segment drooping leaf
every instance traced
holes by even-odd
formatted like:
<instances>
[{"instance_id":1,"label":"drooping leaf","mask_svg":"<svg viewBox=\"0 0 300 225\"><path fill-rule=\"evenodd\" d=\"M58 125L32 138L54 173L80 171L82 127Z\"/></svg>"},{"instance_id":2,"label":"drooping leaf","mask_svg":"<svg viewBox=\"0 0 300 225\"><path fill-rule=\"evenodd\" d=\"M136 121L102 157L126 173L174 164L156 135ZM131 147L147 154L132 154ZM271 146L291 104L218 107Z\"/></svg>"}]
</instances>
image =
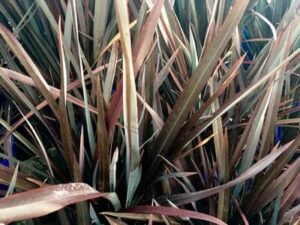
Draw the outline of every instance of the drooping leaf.
<instances>
[{"instance_id":1,"label":"drooping leaf","mask_svg":"<svg viewBox=\"0 0 300 225\"><path fill-rule=\"evenodd\" d=\"M68 205L87 200L106 196L104 195L106 194L98 192L87 185L82 183L71 183L67 184L54 185L32 190L26 192L15 194L5 198L0 199L0 221L6 223L28 219L37 217L49 214L62 208Z\"/></svg>"}]
</instances>

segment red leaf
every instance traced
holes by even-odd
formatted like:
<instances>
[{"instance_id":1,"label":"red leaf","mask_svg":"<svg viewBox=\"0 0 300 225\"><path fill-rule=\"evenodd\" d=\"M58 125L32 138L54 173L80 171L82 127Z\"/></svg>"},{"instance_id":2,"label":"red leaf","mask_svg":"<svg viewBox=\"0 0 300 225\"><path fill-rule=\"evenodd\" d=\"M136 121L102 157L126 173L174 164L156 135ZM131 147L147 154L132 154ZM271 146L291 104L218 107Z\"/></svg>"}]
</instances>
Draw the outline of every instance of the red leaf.
<instances>
[{"instance_id":1,"label":"red leaf","mask_svg":"<svg viewBox=\"0 0 300 225\"><path fill-rule=\"evenodd\" d=\"M202 213L183 209L171 208L172 207L154 206L137 206L135 207L122 210L122 212L142 213L149 214L155 214L167 216L184 217L188 217L194 219L202 220L221 225L226 225L226 223L225 223L219 219L209 215Z\"/></svg>"}]
</instances>

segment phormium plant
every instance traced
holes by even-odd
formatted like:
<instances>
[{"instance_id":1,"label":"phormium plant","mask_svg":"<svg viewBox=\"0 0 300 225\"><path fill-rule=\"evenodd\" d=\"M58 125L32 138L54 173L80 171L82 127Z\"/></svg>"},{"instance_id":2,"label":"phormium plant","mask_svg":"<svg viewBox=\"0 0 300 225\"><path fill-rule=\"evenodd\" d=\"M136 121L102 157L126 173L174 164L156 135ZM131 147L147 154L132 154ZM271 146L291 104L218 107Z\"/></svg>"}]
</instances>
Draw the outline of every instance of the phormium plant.
<instances>
[{"instance_id":1,"label":"phormium plant","mask_svg":"<svg viewBox=\"0 0 300 225\"><path fill-rule=\"evenodd\" d=\"M300 223L300 160L299 156L300 92L299 68L300 64L300 1L295 0L69 0L12 0L0 2L0 195L0 223L29 224L204 224L254 224L268 225Z\"/></svg>"}]
</instances>

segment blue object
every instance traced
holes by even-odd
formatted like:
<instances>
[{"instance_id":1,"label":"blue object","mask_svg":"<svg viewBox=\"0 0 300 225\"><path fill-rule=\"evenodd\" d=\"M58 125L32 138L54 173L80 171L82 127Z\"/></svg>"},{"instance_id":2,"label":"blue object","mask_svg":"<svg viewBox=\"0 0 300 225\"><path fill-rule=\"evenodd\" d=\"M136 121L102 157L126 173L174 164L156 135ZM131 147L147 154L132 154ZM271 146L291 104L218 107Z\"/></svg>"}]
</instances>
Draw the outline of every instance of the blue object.
<instances>
[{"instance_id":1,"label":"blue object","mask_svg":"<svg viewBox=\"0 0 300 225\"><path fill-rule=\"evenodd\" d=\"M241 47L246 54L246 58L250 61L252 61L254 57L251 51L251 47L249 42L242 42ZM243 31L243 39L245 40L249 40L251 38L247 27L246 25ZM245 70L248 70L246 69L250 66L247 64L245 64L243 65Z\"/></svg>"},{"instance_id":2,"label":"blue object","mask_svg":"<svg viewBox=\"0 0 300 225\"><path fill-rule=\"evenodd\" d=\"M275 137L275 142L277 145L277 143L282 141L282 126L276 126Z\"/></svg>"},{"instance_id":3,"label":"blue object","mask_svg":"<svg viewBox=\"0 0 300 225\"><path fill-rule=\"evenodd\" d=\"M16 149L15 140L13 135L10 136L11 140L11 144L10 149L12 153L13 156L17 155L16 154ZM6 167L9 167L9 160L4 158L5 159L0 159L0 164ZM6 190L8 189L8 185L0 184L0 190Z\"/></svg>"},{"instance_id":4,"label":"blue object","mask_svg":"<svg viewBox=\"0 0 300 225\"><path fill-rule=\"evenodd\" d=\"M6 159L1 159L0 161L0 165L1 164L7 167L9 166L9 161ZM8 186L3 184L0 184L0 190L7 190L8 188ZM1 194L0 196L1 198Z\"/></svg>"},{"instance_id":5,"label":"blue object","mask_svg":"<svg viewBox=\"0 0 300 225\"><path fill-rule=\"evenodd\" d=\"M278 142L282 142L283 140L283 127L281 126L276 126L275 137L275 143L277 144ZM293 107L295 107L299 106L299 102L295 101L297 102L293 102Z\"/></svg>"}]
</instances>

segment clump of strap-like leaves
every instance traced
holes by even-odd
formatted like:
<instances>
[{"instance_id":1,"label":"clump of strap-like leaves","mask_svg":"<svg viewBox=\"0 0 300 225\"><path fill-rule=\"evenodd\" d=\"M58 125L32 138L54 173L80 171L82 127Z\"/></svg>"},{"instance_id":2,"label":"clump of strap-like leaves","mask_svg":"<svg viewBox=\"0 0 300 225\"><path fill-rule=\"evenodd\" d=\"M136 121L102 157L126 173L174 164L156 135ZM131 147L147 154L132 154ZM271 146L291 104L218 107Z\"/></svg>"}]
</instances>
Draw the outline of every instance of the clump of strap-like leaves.
<instances>
[{"instance_id":1,"label":"clump of strap-like leaves","mask_svg":"<svg viewBox=\"0 0 300 225\"><path fill-rule=\"evenodd\" d=\"M1 195L6 197L0 199L0 222L8 223L23 220L22 224L147 224L158 222L169 224L291 224L299 222L300 161L298 148L300 143L299 128L299 70L300 2L296 0L209 0L205 1L163 0L34 0L22 1L0 1L0 171Z\"/></svg>"}]
</instances>

